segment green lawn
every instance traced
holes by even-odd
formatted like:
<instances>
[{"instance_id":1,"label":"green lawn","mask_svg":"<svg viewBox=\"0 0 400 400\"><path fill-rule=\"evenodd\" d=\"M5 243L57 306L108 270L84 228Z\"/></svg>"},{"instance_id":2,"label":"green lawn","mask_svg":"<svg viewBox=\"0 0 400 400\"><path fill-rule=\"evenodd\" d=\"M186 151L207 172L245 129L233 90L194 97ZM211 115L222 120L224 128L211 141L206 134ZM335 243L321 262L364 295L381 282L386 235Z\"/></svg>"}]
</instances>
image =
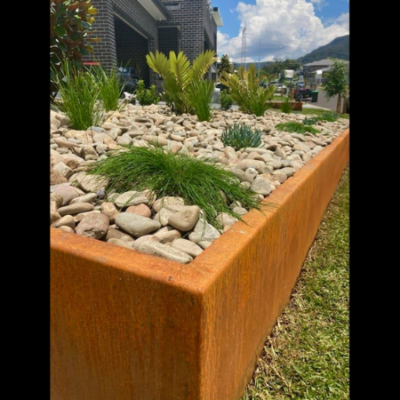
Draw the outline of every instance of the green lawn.
<instances>
[{"instance_id":1,"label":"green lawn","mask_svg":"<svg viewBox=\"0 0 400 400\"><path fill-rule=\"evenodd\" d=\"M275 95L274 95L271 100L274 101L285 101L287 98L287 96Z\"/></svg>"},{"instance_id":2,"label":"green lawn","mask_svg":"<svg viewBox=\"0 0 400 400\"><path fill-rule=\"evenodd\" d=\"M293 112L296 113L300 113L306 115L316 115L318 116L326 112L330 112L328 110L314 109L307 108L303 108L301 112ZM349 119L349 114L338 114L340 118L342 118ZM333 114L333 111L332 112Z\"/></svg>"},{"instance_id":3,"label":"green lawn","mask_svg":"<svg viewBox=\"0 0 400 400\"><path fill-rule=\"evenodd\" d=\"M302 111L294 111L291 113L296 114L310 115L314 115L318 116L322 114L327 112L331 112L334 113L334 112L329 110L317 109L305 108L303 107ZM340 118L350 119L349 118L349 114L338 114ZM276 112L281 112L280 109L275 109L271 108L268 110ZM274 96L274 101L280 101L280 100L277 95L276 99Z\"/></svg>"},{"instance_id":4,"label":"green lawn","mask_svg":"<svg viewBox=\"0 0 400 400\"><path fill-rule=\"evenodd\" d=\"M324 216L315 240L310 249L288 306L279 318L273 331L265 344L264 351L258 362L254 376L241 400L291 399L324 400L345 400L349 398L349 185L349 172L346 168L333 198Z\"/></svg>"}]
</instances>

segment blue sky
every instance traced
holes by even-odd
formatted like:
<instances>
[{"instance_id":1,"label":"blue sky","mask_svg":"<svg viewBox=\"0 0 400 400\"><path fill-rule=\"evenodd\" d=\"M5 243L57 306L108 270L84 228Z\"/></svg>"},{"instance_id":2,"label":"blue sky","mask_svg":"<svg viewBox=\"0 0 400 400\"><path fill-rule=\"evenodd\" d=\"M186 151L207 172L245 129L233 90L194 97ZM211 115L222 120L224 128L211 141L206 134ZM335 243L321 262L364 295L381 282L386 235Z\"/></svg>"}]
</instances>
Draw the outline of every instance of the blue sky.
<instances>
[{"instance_id":1,"label":"blue sky","mask_svg":"<svg viewBox=\"0 0 400 400\"><path fill-rule=\"evenodd\" d=\"M285 58L298 58L315 49L330 42L335 38L349 33L349 0L212 0L212 6L218 7L223 21L224 26L218 29L218 38L217 49L218 55L227 54L235 61L240 61L241 57L242 42L241 31L246 23L246 61L267 61Z\"/></svg>"}]
</instances>

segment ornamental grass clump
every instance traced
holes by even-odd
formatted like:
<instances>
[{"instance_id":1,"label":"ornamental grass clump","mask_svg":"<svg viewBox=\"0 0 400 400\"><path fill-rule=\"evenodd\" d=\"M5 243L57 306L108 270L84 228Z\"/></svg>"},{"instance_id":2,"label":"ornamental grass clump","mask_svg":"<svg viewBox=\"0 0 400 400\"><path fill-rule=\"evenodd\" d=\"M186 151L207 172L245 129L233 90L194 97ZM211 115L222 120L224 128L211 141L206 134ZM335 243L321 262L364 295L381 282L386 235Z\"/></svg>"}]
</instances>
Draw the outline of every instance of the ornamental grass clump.
<instances>
[{"instance_id":1,"label":"ornamental grass clump","mask_svg":"<svg viewBox=\"0 0 400 400\"><path fill-rule=\"evenodd\" d=\"M262 144L260 131L258 130L253 131L250 126L243 124L240 125L235 123L232 127L225 129L221 137L221 141L223 142L224 146L230 146L237 150L249 147L258 147Z\"/></svg>"},{"instance_id":2,"label":"ornamental grass clump","mask_svg":"<svg viewBox=\"0 0 400 400\"><path fill-rule=\"evenodd\" d=\"M319 133L319 130L316 129L310 126L304 125L303 123L297 122L288 122L284 123L281 123L276 125L276 129L279 131L284 131L294 133L299 133L303 134L307 132L314 134Z\"/></svg>"},{"instance_id":3,"label":"ornamental grass clump","mask_svg":"<svg viewBox=\"0 0 400 400\"><path fill-rule=\"evenodd\" d=\"M94 70L93 74L96 81L99 86L100 92L100 99L102 100L105 111L113 111L120 110L123 106L119 100L121 96L124 89L125 85L121 80L117 73L117 70L114 68L107 73L102 66L98 66L96 70Z\"/></svg>"},{"instance_id":4,"label":"ornamental grass clump","mask_svg":"<svg viewBox=\"0 0 400 400\"><path fill-rule=\"evenodd\" d=\"M229 206L231 202L237 201L241 203L243 207L260 209L260 204L256 199L253 192L240 185L238 180L233 173L207 161L197 159L187 155L170 153L159 146L149 147L137 147L127 146L126 151L120 152L96 163L88 169L88 173L103 176L109 179L108 192L113 191L121 193L131 190L142 191L148 189L155 193L157 197L174 196L182 197L187 205L197 205L203 210L205 219L214 226L222 227L216 219L218 213L226 213L241 220L241 216L234 212Z\"/></svg>"},{"instance_id":5,"label":"ornamental grass clump","mask_svg":"<svg viewBox=\"0 0 400 400\"><path fill-rule=\"evenodd\" d=\"M71 121L70 128L77 130L85 130L91 126L96 126L101 123L102 115L100 96L100 85L97 84L94 74L88 71L79 70L67 61L61 64L61 72L55 75L55 81L59 89L61 101L57 103L57 107L67 115Z\"/></svg>"},{"instance_id":6,"label":"ornamental grass clump","mask_svg":"<svg viewBox=\"0 0 400 400\"><path fill-rule=\"evenodd\" d=\"M290 103L289 104L289 99L287 96L285 100L281 105L279 110L283 113L291 113L293 109Z\"/></svg>"}]
</instances>

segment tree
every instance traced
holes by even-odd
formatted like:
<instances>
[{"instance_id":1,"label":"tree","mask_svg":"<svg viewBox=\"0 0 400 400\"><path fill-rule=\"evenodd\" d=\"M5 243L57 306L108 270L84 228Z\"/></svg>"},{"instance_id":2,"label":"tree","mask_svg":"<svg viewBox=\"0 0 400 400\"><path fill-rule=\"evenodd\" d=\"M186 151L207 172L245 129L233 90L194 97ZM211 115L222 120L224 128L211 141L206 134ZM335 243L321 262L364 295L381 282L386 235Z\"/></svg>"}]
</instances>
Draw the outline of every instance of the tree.
<instances>
[{"instance_id":1,"label":"tree","mask_svg":"<svg viewBox=\"0 0 400 400\"><path fill-rule=\"evenodd\" d=\"M220 63L218 66L218 77L220 77L220 76L223 71L226 71L228 74L233 72L232 65L230 62L228 55L227 56L226 54L221 57Z\"/></svg>"},{"instance_id":2,"label":"tree","mask_svg":"<svg viewBox=\"0 0 400 400\"><path fill-rule=\"evenodd\" d=\"M337 94L337 101L336 112L340 114L340 108L341 98L345 96L348 88L348 70L346 64L343 62L336 60L329 71L325 73L328 79L327 83L322 88L328 100Z\"/></svg>"}]
</instances>

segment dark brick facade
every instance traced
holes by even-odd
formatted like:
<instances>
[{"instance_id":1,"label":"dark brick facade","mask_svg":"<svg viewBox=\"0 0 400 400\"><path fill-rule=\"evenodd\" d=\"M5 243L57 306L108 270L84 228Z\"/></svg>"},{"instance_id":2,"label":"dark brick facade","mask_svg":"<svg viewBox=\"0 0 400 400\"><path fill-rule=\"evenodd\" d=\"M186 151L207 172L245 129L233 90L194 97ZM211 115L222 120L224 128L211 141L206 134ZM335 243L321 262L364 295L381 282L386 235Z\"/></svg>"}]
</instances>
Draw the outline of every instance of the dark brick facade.
<instances>
[{"instance_id":1,"label":"dark brick facade","mask_svg":"<svg viewBox=\"0 0 400 400\"><path fill-rule=\"evenodd\" d=\"M167 56L172 49L175 53L179 53L180 49L180 31L178 27L172 27L168 28L167 27L163 28L159 28L159 51L167 55Z\"/></svg>"},{"instance_id":2,"label":"dark brick facade","mask_svg":"<svg viewBox=\"0 0 400 400\"><path fill-rule=\"evenodd\" d=\"M97 35L102 41L94 46L94 55L85 59L87 60L94 59L100 61L107 69L121 63L125 65L127 61L131 60L130 65L137 62L141 68L141 72L147 83L159 83L154 72L148 69L144 56L149 52L159 50L168 55L170 50L178 51L182 50L191 61L206 49L216 49L216 25L210 14L207 0L161 0L167 10L168 17L166 21L156 21L148 11L136 0L93 0L93 5L98 9L98 13L95 17L94 27ZM142 57L142 61L137 60Z\"/></svg>"},{"instance_id":3,"label":"dark brick facade","mask_svg":"<svg viewBox=\"0 0 400 400\"><path fill-rule=\"evenodd\" d=\"M146 86L149 86L150 80L149 69L146 62L146 56L149 52L149 41L117 17L115 17L114 24L115 24L116 42L116 50L118 65L134 67L138 72L139 76L144 80Z\"/></svg>"}]
</instances>

